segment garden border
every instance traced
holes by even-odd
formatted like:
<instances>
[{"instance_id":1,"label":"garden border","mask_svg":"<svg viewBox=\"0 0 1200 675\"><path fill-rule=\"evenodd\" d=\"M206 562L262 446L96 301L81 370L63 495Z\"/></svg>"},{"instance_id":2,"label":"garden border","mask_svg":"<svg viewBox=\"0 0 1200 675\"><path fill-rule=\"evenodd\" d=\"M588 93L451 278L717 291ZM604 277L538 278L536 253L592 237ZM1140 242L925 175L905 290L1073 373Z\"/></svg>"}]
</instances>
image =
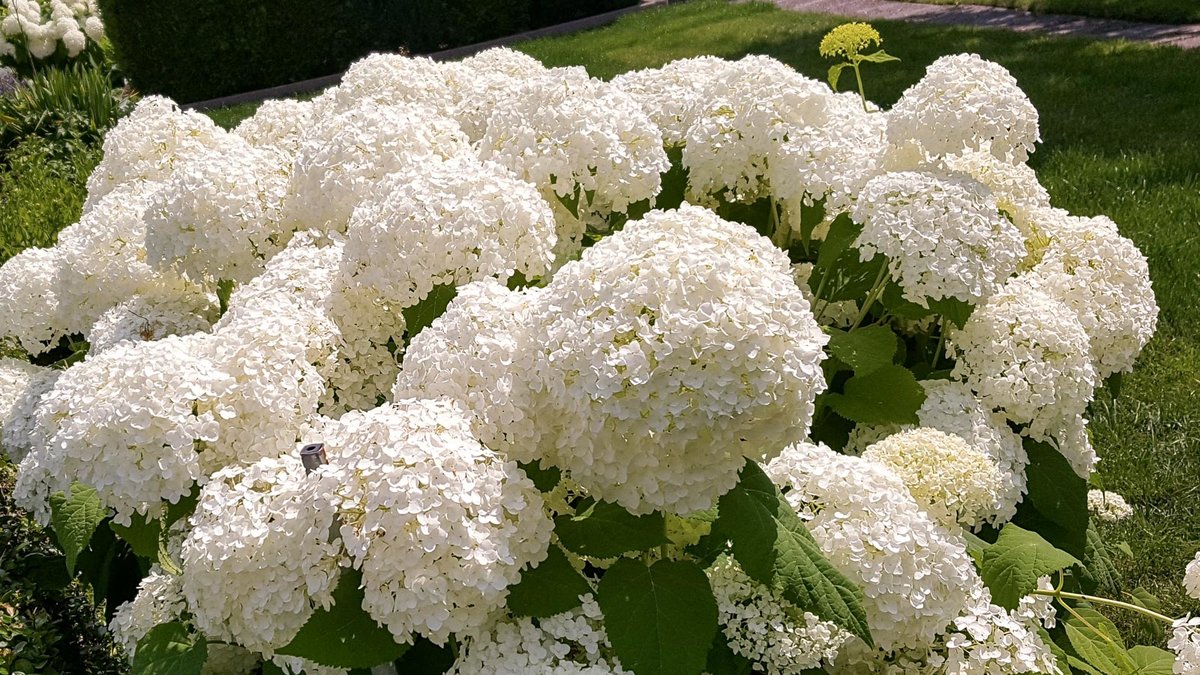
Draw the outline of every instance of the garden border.
<instances>
[{"instance_id":1,"label":"garden border","mask_svg":"<svg viewBox=\"0 0 1200 675\"><path fill-rule=\"evenodd\" d=\"M489 49L538 38L563 35L606 26L627 15L648 9L667 5L681 0L642 0L639 4L550 26L535 29L487 41L420 55L439 61L461 58ZM204 111L240 104L290 96L322 89L338 84L343 76L345 72L295 82L181 105L184 110Z\"/></svg>"}]
</instances>

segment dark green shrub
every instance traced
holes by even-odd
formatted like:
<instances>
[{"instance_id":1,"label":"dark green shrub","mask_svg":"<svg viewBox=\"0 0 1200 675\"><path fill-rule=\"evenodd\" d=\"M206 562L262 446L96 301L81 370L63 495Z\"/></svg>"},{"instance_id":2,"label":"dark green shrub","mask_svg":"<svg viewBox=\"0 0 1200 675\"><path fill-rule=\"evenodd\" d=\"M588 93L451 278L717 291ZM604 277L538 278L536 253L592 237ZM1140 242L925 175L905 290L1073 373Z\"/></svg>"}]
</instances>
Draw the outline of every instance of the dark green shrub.
<instances>
[{"instance_id":1,"label":"dark green shrub","mask_svg":"<svg viewBox=\"0 0 1200 675\"><path fill-rule=\"evenodd\" d=\"M637 0L532 0L532 7L533 27L541 27L573 20L639 4Z\"/></svg>"},{"instance_id":2,"label":"dark green shrub","mask_svg":"<svg viewBox=\"0 0 1200 675\"><path fill-rule=\"evenodd\" d=\"M31 138L8 153L8 167L0 171L0 264L27 247L47 247L54 244L58 231L78 220L86 192L85 185L86 179L100 159L101 153L97 145L80 145L68 156L57 159L47 159L61 151L60 147L45 139Z\"/></svg>"}]
</instances>

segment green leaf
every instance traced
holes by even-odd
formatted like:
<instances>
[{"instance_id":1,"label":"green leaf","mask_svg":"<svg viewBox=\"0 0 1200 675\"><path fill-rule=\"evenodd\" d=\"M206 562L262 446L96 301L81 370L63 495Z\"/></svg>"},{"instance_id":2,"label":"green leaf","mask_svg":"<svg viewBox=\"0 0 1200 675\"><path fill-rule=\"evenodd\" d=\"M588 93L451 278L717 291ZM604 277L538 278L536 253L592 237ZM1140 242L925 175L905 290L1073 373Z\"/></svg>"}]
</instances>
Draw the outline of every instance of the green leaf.
<instances>
[{"instance_id":1,"label":"green leaf","mask_svg":"<svg viewBox=\"0 0 1200 675\"><path fill-rule=\"evenodd\" d=\"M983 554L991 545L972 532L963 529L962 534L968 553L978 566L982 564Z\"/></svg>"},{"instance_id":2,"label":"green leaf","mask_svg":"<svg viewBox=\"0 0 1200 675\"><path fill-rule=\"evenodd\" d=\"M235 281L227 279L222 279L217 282L217 295L219 303L219 315L224 316L228 310L229 306L229 302L236 285Z\"/></svg>"},{"instance_id":3,"label":"green leaf","mask_svg":"<svg viewBox=\"0 0 1200 675\"><path fill-rule=\"evenodd\" d=\"M357 570L343 570L333 594L333 605L329 610L317 609L290 643L276 651L281 655L301 657L322 665L339 668L368 668L397 659L408 649L407 645L397 644L389 631L378 624L362 608L361 572Z\"/></svg>"},{"instance_id":4,"label":"green leaf","mask_svg":"<svg viewBox=\"0 0 1200 675\"><path fill-rule=\"evenodd\" d=\"M992 593L993 602L1008 609L1016 609L1019 599L1037 588L1038 578L1080 563L1075 557L1056 548L1039 535L1010 523L1001 529L998 539L984 552L981 573L982 579Z\"/></svg>"},{"instance_id":5,"label":"green leaf","mask_svg":"<svg viewBox=\"0 0 1200 675\"><path fill-rule=\"evenodd\" d=\"M733 652L729 646L725 634L721 631L717 631L707 657L705 672L711 675L751 675L753 671L753 663L744 657Z\"/></svg>"},{"instance_id":6,"label":"green leaf","mask_svg":"<svg viewBox=\"0 0 1200 675\"><path fill-rule=\"evenodd\" d=\"M718 508L719 517L713 526L713 535L732 541L733 555L748 576L780 593L795 607L841 626L873 645L867 621L862 591L829 563L807 529L775 485L756 463L748 460L735 487L720 498Z\"/></svg>"},{"instance_id":7,"label":"green leaf","mask_svg":"<svg viewBox=\"0 0 1200 675\"><path fill-rule=\"evenodd\" d=\"M843 70L851 65L848 61L842 63L836 64L830 67L828 74L828 80L830 84L830 88L836 91L838 81Z\"/></svg>"},{"instance_id":8,"label":"green leaf","mask_svg":"<svg viewBox=\"0 0 1200 675\"><path fill-rule=\"evenodd\" d=\"M819 250L816 266L827 272L832 269L836 260L849 249L862 231L862 226L852 221L848 215L842 214L834 219Z\"/></svg>"},{"instance_id":9,"label":"green leaf","mask_svg":"<svg viewBox=\"0 0 1200 675\"><path fill-rule=\"evenodd\" d=\"M558 467L550 466L547 469L542 467L540 461L536 461L529 463L520 463L519 466L532 481L537 489L542 492L550 492L557 486L561 479L561 471Z\"/></svg>"},{"instance_id":10,"label":"green leaf","mask_svg":"<svg viewBox=\"0 0 1200 675\"><path fill-rule=\"evenodd\" d=\"M949 297L936 300L928 299L928 305L930 309L956 325L957 327L962 328L974 310L974 306L969 303L956 298Z\"/></svg>"},{"instance_id":11,"label":"green leaf","mask_svg":"<svg viewBox=\"0 0 1200 675\"><path fill-rule=\"evenodd\" d=\"M1023 527L1037 531L1053 544L1077 557L1086 557L1086 534L1089 517L1087 507L1087 483L1075 473L1066 459L1051 446L1025 439L1024 445L1030 461L1026 471L1028 478L1028 495L1022 504L1014 521ZM1030 508L1042 518L1031 517Z\"/></svg>"},{"instance_id":12,"label":"green leaf","mask_svg":"<svg viewBox=\"0 0 1200 675\"><path fill-rule=\"evenodd\" d=\"M442 315L457 293L457 286L447 284L435 286L425 298L415 305L402 309L404 320L409 343L425 328Z\"/></svg>"},{"instance_id":13,"label":"green leaf","mask_svg":"<svg viewBox=\"0 0 1200 675\"><path fill-rule=\"evenodd\" d=\"M1077 615L1068 616L1064 623L1064 629L1070 645L1083 661L1102 673L1130 673L1130 660L1118 630L1112 622L1089 606L1083 605L1074 608Z\"/></svg>"},{"instance_id":14,"label":"green leaf","mask_svg":"<svg viewBox=\"0 0 1200 675\"><path fill-rule=\"evenodd\" d=\"M1156 647L1143 645L1138 645L1129 649L1128 654L1134 663L1137 675L1172 675L1175 658L1174 654Z\"/></svg>"},{"instance_id":15,"label":"green leaf","mask_svg":"<svg viewBox=\"0 0 1200 675\"><path fill-rule=\"evenodd\" d=\"M76 482L71 485L70 497L59 491L50 496L51 522L56 536L64 552L69 573L73 575L77 557L88 545L94 532L106 515L106 510L103 506L96 490L81 483Z\"/></svg>"},{"instance_id":16,"label":"green leaf","mask_svg":"<svg viewBox=\"0 0 1200 675\"><path fill-rule=\"evenodd\" d=\"M893 280L889 280L881 297L880 301L891 314L904 319L919 320L932 315L933 311L909 300L904 297L902 287Z\"/></svg>"},{"instance_id":17,"label":"green leaf","mask_svg":"<svg viewBox=\"0 0 1200 675\"><path fill-rule=\"evenodd\" d=\"M860 54L856 57L861 61L876 63L880 63L900 61L900 59L891 55L881 49L870 54Z\"/></svg>"},{"instance_id":18,"label":"green leaf","mask_svg":"<svg viewBox=\"0 0 1200 675\"><path fill-rule=\"evenodd\" d=\"M717 607L707 576L696 564L685 561L661 560L649 566L638 560L622 559L609 568L599 584L597 599L604 616L606 631L621 665L637 675L699 675L705 668L708 654L718 627Z\"/></svg>"},{"instance_id":19,"label":"green leaf","mask_svg":"<svg viewBox=\"0 0 1200 675\"><path fill-rule=\"evenodd\" d=\"M439 647L427 639L418 637L413 644L395 664L399 675L436 675L447 672L453 666L456 659L455 651L448 645Z\"/></svg>"},{"instance_id":20,"label":"green leaf","mask_svg":"<svg viewBox=\"0 0 1200 675\"><path fill-rule=\"evenodd\" d=\"M131 669L132 675L199 675L207 659L207 644L201 635L190 632L182 623L170 622L155 626L138 642Z\"/></svg>"},{"instance_id":21,"label":"green leaf","mask_svg":"<svg viewBox=\"0 0 1200 675\"><path fill-rule=\"evenodd\" d=\"M1163 607L1160 599L1143 587L1138 587L1126 594L1129 603L1157 613L1163 613ZM1162 640L1165 633L1165 625L1159 621L1143 615L1137 615L1135 621L1138 627L1146 633L1152 636L1157 640Z\"/></svg>"},{"instance_id":22,"label":"green leaf","mask_svg":"<svg viewBox=\"0 0 1200 675\"><path fill-rule=\"evenodd\" d=\"M862 424L873 425L896 424L919 424L917 413L925 398L924 390L909 370L899 365L888 365L876 369L864 375L856 375L847 381L842 394L829 394L826 398L827 404L842 417Z\"/></svg>"},{"instance_id":23,"label":"green leaf","mask_svg":"<svg viewBox=\"0 0 1200 675\"><path fill-rule=\"evenodd\" d=\"M158 557L160 522L156 519L152 520L140 514L134 514L131 519L131 525L125 526L110 521L109 526L119 537L128 543L136 555L153 561Z\"/></svg>"},{"instance_id":24,"label":"green leaf","mask_svg":"<svg viewBox=\"0 0 1200 675\"><path fill-rule=\"evenodd\" d=\"M1084 562L1084 572L1097 588L1111 594L1119 591L1121 584L1121 576L1113 561L1107 545L1093 524L1089 522L1086 531L1086 542Z\"/></svg>"},{"instance_id":25,"label":"green leaf","mask_svg":"<svg viewBox=\"0 0 1200 675\"><path fill-rule=\"evenodd\" d=\"M807 252L811 244L813 231L824 219L826 214L825 199L821 198L814 201L811 205L802 203L799 215L799 229L800 237L803 249Z\"/></svg>"},{"instance_id":26,"label":"green leaf","mask_svg":"<svg viewBox=\"0 0 1200 675\"><path fill-rule=\"evenodd\" d=\"M1057 666L1062 671L1063 675L1071 675L1067 665L1069 656L1051 637L1048 631L1038 624L1037 631L1044 644L1046 644L1054 657Z\"/></svg>"},{"instance_id":27,"label":"green leaf","mask_svg":"<svg viewBox=\"0 0 1200 675\"><path fill-rule=\"evenodd\" d=\"M511 587L507 603L510 610L515 616L547 617L567 611L581 605L579 596L592 592L591 587L581 574L575 569L557 546L551 546L547 558L536 567L523 572L519 583Z\"/></svg>"},{"instance_id":28,"label":"green leaf","mask_svg":"<svg viewBox=\"0 0 1200 675\"><path fill-rule=\"evenodd\" d=\"M898 339L896 335L888 326L872 325L847 332L836 329L829 329L830 340L828 349L832 355L853 368L856 374L865 375L885 366L892 365L897 349Z\"/></svg>"},{"instance_id":29,"label":"green leaf","mask_svg":"<svg viewBox=\"0 0 1200 675\"><path fill-rule=\"evenodd\" d=\"M670 542L665 533L665 523L663 515L657 512L639 516L635 516L619 505L610 502L596 501L574 516L562 516L555 520L555 531L564 547L570 551L579 555L596 558L612 558L631 551L644 551Z\"/></svg>"}]
</instances>

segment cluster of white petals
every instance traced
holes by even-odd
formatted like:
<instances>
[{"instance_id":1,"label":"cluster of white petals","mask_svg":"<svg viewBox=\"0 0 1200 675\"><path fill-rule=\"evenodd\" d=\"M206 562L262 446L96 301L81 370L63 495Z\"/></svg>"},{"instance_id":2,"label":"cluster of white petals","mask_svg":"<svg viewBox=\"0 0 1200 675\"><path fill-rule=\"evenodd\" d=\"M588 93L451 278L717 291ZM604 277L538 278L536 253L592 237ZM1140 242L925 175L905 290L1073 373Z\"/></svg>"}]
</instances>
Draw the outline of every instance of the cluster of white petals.
<instances>
[{"instance_id":1,"label":"cluster of white petals","mask_svg":"<svg viewBox=\"0 0 1200 675\"><path fill-rule=\"evenodd\" d=\"M854 207L853 218L864 227L856 242L863 260L872 260L877 253L887 256L890 273L903 289L905 298L924 307L928 299L954 298L975 304L996 293L1025 257L1024 239L1019 230L999 212L994 198L984 185L964 175L941 175L924 172L897 172L880 175L866 184Z\"/></svg>"},{"instance_id":2,"label":"cluster of white petals","mask_svg":"<svg viewBox=\"0 0 1200 675\"><path fill-rule=\"evenodd\" d=\"M707 572L717 604L719 623L732 652L752 661L755 670L772 675L798 675L809 669L820 667L822 661L833 661L842 645L850 636L845 630L831 623L822 621L815 615L795 607L778 593L751 579L731 557L722 556L708 568Z\"/></svg>"},{"instance_id":3,"label":"cluster of white petals","mask_svg":"<svg viewBox=\"0 0 1200 675\"><path fill-rule=\"evenodd\" d=\"M317 607L329 607L343 556L340 543L331 534L336 528L338 475L321 469L309 476L297 457L285 456L278 459L266 458L248 466L233 465L215 473L201 491L198 505L190 520L191 529L182 545L182 591L196 627L209 637L268 653L289 643Z\"/></svg>"},{"instance_id":4,"label":"cluster of white petals","mask_svg":"<svg viewBox=\"0 0 1200 675\"><path fill-rule=\"evenodd\" d=\"M241 137L254 148L271 153L278 159L278 168L290 173L293 159L298 153L301 143L317 115L316 104L312 101L302 101L293 99L265 100L253 113L234 128L233 133Z\"/></svg>"},{"instance_id":5,"label":"cluster of white petals","mask_svg":"<svg viewBox=\"0 0 1200 675\"><path fill-rule=\"evenodd\" d=\"M135 598L118 606L109 625L110 630L116 642L122 647L131 661L135 656L137 643L157 625L178 620L185 613L187 606L182 592L181 577L165 572L156 563L140 582Z\"/></svg>"},{"instance_id":6,"label":"cluster of white petals","mask_svg":"<svg viewBox=\"0 0 1200 675\"><path fill-rule=\"evenodd\" d=\"M1087 498L1088 511L1097 519L1109 523L1122 521L1129 517L1133 514L1133 509L1121 494L1110 491L1105 491L1093 489L1088 491Z\"/></svg>"},{"instance_id":7,"label":"cluster of white petals","mask_svg":"<svg viewBox=\"0 0 1200 675\"><path fill-rule=\"evenodd\" d=\"M1189 562L1185 570L1185 574L1183 584L1188 595L1196 599L1200 599L1200 552L1198 552L1192 561Z\"/></svg>"},{"instance_id":8,"label":"cluster of white petals","mask_svg":"<svg viewBox=\"0 0 1200 675\"><path fill-rule=\"evenodd\" d=\"M814 398L826 385L820 365L826 340L793 279L787 256L748 226L723 220L706 209L685 205L676 211L655 211L585 251L582 258L561 268L544 290L532 322L534 404L540 432L539 453L567 471L593 496L621 504L636 514L657 510L684 513L709 508L716 498L734 485L747 456L763 462L803 436L814 411Z\"/></svg>"},{"instance_id":9,"label":"cluster of white petals","mask_svg":"<svg viewBox=\"0 0 1200 675\"><path fill-rule=\"evenodd\" d=\"M509 586L517 582L524 567L537 564L546 557L553 523L544 513L541 495L515 462L507 461L482 445L472 433L469 418L458 405L442 400L406 399L365 412L352 411L335 421L327 420L320 430L341 484L337 491L342 517L341 537L350 556L363 573L364 609L402 642L411 642L416 634L444 644L450 634L477 631L505 602Z\"/></svg>"},{"instance_id":10,"label":"cluster of white petals","mask_svg":"<svg viewBox=\"0 0 1200 675\"><path fill-rule=\"evenodd\" d=\"M933 644L943 629L964 612L970 592L979 579L960 537L933 521L911 495L899 477L882 464L862 458L841 455L824 446L800 443L791 446L765 467L768 474L785 492L786 499L804 520L826 557L839 571L863 587L868 624L875 642L881 650L924 649Z\"/></svg>"},{"instance_id":11,"label":"cluster of white petals","mask_svg":"<svg viewBox=\"0 0 1200 675\"><path fill-rule=\"evenodd\" d=\"M0 314L0 342L12 342L33 356L51 350L63 336L70 334L68 313L61 308L55 288L56 281L62 266L62 251L57 248L29 248L0 264L0 307L6 308Z\"/></svg>"},{"instance_id":12,"label":"cluster of white petals","mask_svg":"<svg viewBox=\"0 0 1200 675\"><path fill-rule=\"evenodd\" d=\"M1054 626L1054 610L1048 597L1032 595L1021 598L1017 609L1009 611L991 602L991 594L987 588L980 584L971 589L966 612L952 623L953 630L945 638L945 656L938 655L933 660L941 666L939 672L948 675L1022 675L1028 673L1042 673L1053 675L1061 672L1051 648L1040 636L1038 628ZM1043 578L1039 587L1049 588L1048 579Z\"/></svg>"},{"instance_id":13,"label":"cluster of white petals","mask_svg":"<svg viewBox=\"0 0 1200 675\"><path fill-rule=\"evenodd\" d=\"M103 313L88 331L89 354L97 355L125 341L150 341L159 340L171 335L186 335L207 331L217 319L218 303L215 296L183 281L174 284L161 286L132 296Z\"/></svg>"},{"instance_id":14,"label":"cluster of white petals","mask_svg":"<svg viewBox=\"0 0 1200 675\"><path fill-rule=\"evenodd\" d=\"M47 60L61 52L72 60L91 47L97 48L106 35L96 0L4 0L0 5L0 62L14 56L17 62L31 60Z\"/></svg>"},{"instance_id":15,"label":"cluster of white petals","mask_svg":"<svg viewBox=\"0 0 1200 675\"><path fill-rule=\"evenodd\" d=\"M927 426L891 434L870 446L862 454L863 459L885 465L900 478L918 504L937 522L948 528L957 524L972 527L997 511L1001 484L1000 470L995 460L960 437Z\"/></svg>"},{"instance_id":16,"label":"cluster of white petals","mask_svg":"<svg viewBox=\"0 0 1200 675\"><path fill-rule=\"evenodd\" d=\"M40 367L26 361L0 356L0 453L4 454L15 463L19 463L29 451L29 435L32 413L38 399L51 388L57 377L58 371Z\"/></svg>"},{"instance_id":17,"label":"cluster of white petals","mask_svg":"<svg viewBox=\"0 0 1200 675\"><path fill-rule=\"evenodd\" d=\"M502 618L465 639L450 675L628 675L614 655L603 625L603 617L599 606L590 594L582 597L580 608L535 621L528 618Z\"/></svg>"},{"instance_id":18,"label":"cluster of white petals","mask_svg":"<svg viewBox=\"0 0 1200 675\"><path fill-rule=\"evenodd\" d=\"M1192 617L1188 616L1175 621L1172 627L1172 633L1168 641L1168 648L1177 655L1173 667L1173 672L1177 675L1195 675L1200 673L1200 617Z\"/></svg>"},{"instance_id":19,"label":"cluster of white petals","mask_svg":"<svg viewBox=\"0 0 1200 675\"><path fill-rule=\"evenodd\" d=\"M1040 138L1038 113L1013 76L1003 67L973 54L959 54L940 57L929 66L924 77L906 91L888 114L888 133L890 141L896 145L913 144L926 153L938 156L956 154L971 150L990 152L998 158L1014 162L1024 162Z\"/></svg>"}]
</instances>

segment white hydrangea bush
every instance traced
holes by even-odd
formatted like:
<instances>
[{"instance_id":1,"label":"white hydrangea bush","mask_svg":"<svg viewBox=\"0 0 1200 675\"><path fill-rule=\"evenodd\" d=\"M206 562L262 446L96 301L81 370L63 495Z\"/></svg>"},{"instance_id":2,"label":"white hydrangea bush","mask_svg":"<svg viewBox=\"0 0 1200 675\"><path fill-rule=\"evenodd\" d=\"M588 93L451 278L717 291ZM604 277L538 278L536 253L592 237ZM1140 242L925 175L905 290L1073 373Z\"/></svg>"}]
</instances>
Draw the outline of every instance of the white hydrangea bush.
<instances>
[{"instance_id":1,"label":"white hydrangea bush","mask_svg":"<svg viewBox=\"0 0 1200 675\"><path fill-rule=\"evenodd\" d=\"M19 469L14 499L42 523L59 525L73 508L109 518L122 537L160 542L135 600L116 609L111 628L132 659L163 630L209 645L207 672L342 672L432 652L454 673L647 673L669 659L678 672L1047 674L1066 672L1049 629L1067 618L1064 584L1095 562L1098 525L1128 514L1116 493L1086 493L1098 459L1088 434L1088 407L1111 377L1130 370L1155 331L1158 313L1146 259L1110 220L1057 210L1026 159L1039 140L1038 114L1006 69L971 54L941 57L890 111L832 89L767 56L686 59L600 81L581 68L549 68L526 55L498 48L455 63L379 54L354 64L340 85L309 101L269 101L231 132L160 97L146 97L106 138L81 217L49 248L24 251L0 267L0 443ZM1185 616L1173 628L1177 670L1197 661L1200 628ZM363 649L314 635L331 625L350 627ZM1014 555L1033 567L1018 579L989 567ZM1185 587L1200 594L1200 563L1192 563Z\"/></svg>"},{"instance_id":2,"label":"white hydrangea bush","mask_svg":"<svg viewBox=\"0 0 1200 675\"><path fill-rule=\"evenodd\" d=\"M101 44L105 37L105 31L96 0L4 0L0 5L0 66L14 66L19 72L27 73L36 68L38 64L58 64L81 58L101 57Z\"/></svg>"}]
</instances>

